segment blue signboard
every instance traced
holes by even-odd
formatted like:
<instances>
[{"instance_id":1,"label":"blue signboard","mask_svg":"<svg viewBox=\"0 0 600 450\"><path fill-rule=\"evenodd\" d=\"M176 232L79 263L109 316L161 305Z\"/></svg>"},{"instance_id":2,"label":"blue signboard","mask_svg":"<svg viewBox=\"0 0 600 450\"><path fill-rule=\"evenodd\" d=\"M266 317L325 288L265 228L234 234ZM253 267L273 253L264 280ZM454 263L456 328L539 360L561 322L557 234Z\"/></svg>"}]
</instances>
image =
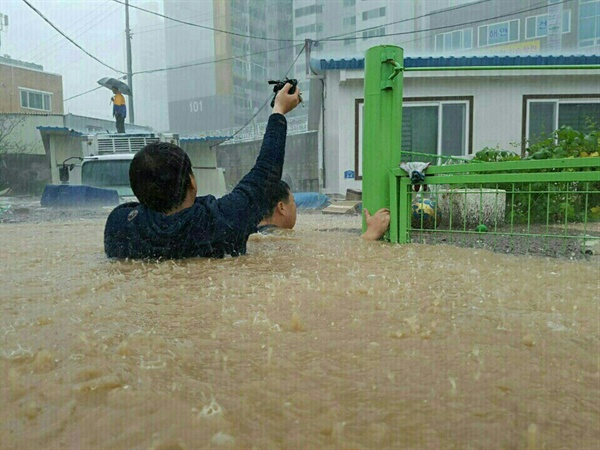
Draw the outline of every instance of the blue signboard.
<instances>
[{"instance_id":1,"label":"blue signboard","mask_svg":"<svg viewBox=\"0 0 600 450\"><path fill-rule=\"evenodd\" d=\"M344 178L347 179L354 179L355 177L355 172L352 170L348 170L344 172Z\"/></svg>"}]
</instances>

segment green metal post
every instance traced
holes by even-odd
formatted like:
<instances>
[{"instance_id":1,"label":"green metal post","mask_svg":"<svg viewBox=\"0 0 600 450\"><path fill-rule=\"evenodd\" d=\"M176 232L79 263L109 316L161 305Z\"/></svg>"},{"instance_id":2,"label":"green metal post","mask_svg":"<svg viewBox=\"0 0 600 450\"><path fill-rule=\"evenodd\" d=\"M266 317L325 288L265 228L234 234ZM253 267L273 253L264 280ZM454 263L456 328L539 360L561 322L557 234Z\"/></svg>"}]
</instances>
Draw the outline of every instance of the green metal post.
<instances>
[{"instance_id":1,"label":"green metal post","mask_svg":"<svg viewBox=\"0 0 600 450\"><path fill-rule=\"evenodd\" d=\"M363 136L362 149L362 174L363 206L373 214L381 208L390 208L390 194L389 171L399 165L401 153L403 66L403 49L396 46L381 45L371 48L366 52L365 65ZM366 231L366 222L363 215L363 231Z\"/></svg>"}]
</instances>

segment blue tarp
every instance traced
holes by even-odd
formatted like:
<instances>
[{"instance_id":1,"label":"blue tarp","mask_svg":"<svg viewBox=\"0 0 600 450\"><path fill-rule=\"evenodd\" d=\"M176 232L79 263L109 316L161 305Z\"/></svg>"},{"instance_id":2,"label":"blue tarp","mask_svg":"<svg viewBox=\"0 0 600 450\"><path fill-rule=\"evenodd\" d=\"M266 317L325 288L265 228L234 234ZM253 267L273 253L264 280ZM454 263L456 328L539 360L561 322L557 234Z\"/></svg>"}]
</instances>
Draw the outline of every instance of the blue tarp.
<instances>
[{"instance_id":1,"label":"blue tarp","mask_svg":"<svg viewBox=\"0 0 600 450\"><path fill-rule=\"evenodd\" d=\"M119 204L119 196L116 190L110 189L105 189L82 185L72 185L63 184L59 185L46 185L41 198L41 206L46 207L88 207L113 206Z\"/></svg>"},{"instance_id":2,"label":"blue tarp","mask_svg":"<svg viewBox=\"0 0 600 450\"><path fill-rule=\"evenodd\" d=\"M330 200L326 195L314 192L303 192L299 193L293 193L296 205L298 209L319 209L324 208L330 205Z\"/></svg>"}]
</instances>

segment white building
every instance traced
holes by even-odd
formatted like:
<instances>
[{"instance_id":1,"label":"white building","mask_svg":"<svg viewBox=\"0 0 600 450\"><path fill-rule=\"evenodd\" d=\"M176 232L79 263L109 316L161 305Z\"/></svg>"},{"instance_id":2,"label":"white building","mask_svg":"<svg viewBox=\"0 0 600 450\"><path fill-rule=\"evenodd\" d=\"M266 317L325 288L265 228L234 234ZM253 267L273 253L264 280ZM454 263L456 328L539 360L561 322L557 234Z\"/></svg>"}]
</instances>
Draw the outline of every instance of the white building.
<instances>
[{"instance_id":1,"label":"white building","mask_svg":"<svg viewBox=\"0 0 600 450\"><path fill-rule=\"evenodd\" d=\"M468 57L458 58L405 58L403 116L402 149L442 155L470 155L486 147L506 149L520 153L525 150L527 143L544 131L549 133L563 125L583 129L588 118L600 125L600 55L585 56ZM323 107L310 110L321 114L319 148L323 193L345 193L347 189L361 189L361 144L362 108L364 92L364 59L326 60L311 60L312 68L323 76L326 94Z\"/></svg>"}]
</instances>

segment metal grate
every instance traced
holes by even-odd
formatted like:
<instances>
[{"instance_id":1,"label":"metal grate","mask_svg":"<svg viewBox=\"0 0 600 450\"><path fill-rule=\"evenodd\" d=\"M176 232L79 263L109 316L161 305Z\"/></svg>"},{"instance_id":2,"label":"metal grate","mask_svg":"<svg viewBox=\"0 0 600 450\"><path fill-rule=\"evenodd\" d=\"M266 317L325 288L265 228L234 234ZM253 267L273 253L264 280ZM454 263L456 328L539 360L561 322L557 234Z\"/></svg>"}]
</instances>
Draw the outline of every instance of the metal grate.
<instances>
[{"instance_id":1,"label":"metal grate","mask_svg":"<svg viewBox=\"0 0 600 450\"><path fill-rule=\"evenodd\" d=\"M159 137L142 137L138 136L134 137L133 136L127 137L110 137L106 137L98 138L98 150L99 154L124 153L136 152L142 149L147 144L160 141Z\"/></svg>"},{"instance_id":2,"label":"metal grate","mask_svg":"<svg viewBox=\"0 0 600 450\"><path fill-rule=\"evenodd\" d=\"M466 164L430 167L426 174L427 191L414 194L408 175L398 168L391 172L391 209L392 223L390 238L393 242L434 244L439 243L482 248L508 253L531 254L577 258L600 253L600 158L577 158L534 161L521 161Z\"/></svg>"}]
</instances>

